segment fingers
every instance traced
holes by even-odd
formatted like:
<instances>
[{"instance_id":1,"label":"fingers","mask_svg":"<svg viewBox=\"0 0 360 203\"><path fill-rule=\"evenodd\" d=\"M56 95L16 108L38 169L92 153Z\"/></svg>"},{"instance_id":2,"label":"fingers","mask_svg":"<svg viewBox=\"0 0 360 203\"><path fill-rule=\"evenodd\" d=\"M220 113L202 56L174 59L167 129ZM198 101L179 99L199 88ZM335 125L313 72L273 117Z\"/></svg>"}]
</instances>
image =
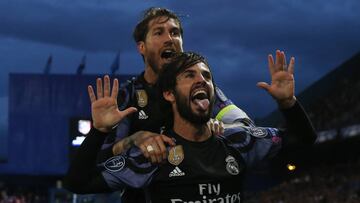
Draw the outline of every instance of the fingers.
<instances>
[{"instance_id":1,"label":"fingers","mask_svg":"<svg viewBox=\"0 0 360 203\"><path fill-rule=\"evenodd\" d=\"M294 74L295 60L295 58L293 57L291 57L289 67L288 66L288 71L290 74Z\"/></svg>"},{"instance_id":2,"label":"fingers","mask_svg":"<svg viewBox=\"0 0 360 203\"><path fill-rule=\"evenodd\" d=\"M264 90L269 91L270 87L270 85L265 82L258 82L257 85L258 87L264 89Z\"/></svg>"},{"instance_id":3,"label":"fingers","mask_svg":"<svg viewBox=\"0 0 360 203\"><path fill-rule=\"evenodd\" d=\"M218 120L214 119L210 119L208 123L208 126L212 133L217 136L222 135L224 131L224 127L222 122Z\"/></svg>"},{"instance_id":4,"label":"fingers","mask_svg":"<svg viewBox=\"0 0 360 203\"><path fill-rule=\"evenodd\" d=\"M291 57L289 67L288 67L285 53L284 51L276 50L276 55L275 64L274 61L273 57L270 53L268 56L268 64L270 73L272 76L275 72L282 71L289 71L292 75L294 67L294 62L293 57ZM289 70L290 69L292 70Z\"/></svg>"},{"instance_id":5,"label":"fingers","mask_svg":"<svg viewBox=\"0 0 360 203\"><path fill-rule=\"evenodd\" d=\"M114 79L112 91L111 96L112 97L116 99L117 99L119 88L119 84L118 79Z\"/></svg>"},{"instance_id":6,"label":"fingers","mask_svg":"<svg viewBox=\"0 0 360 203\"><path fill-rule=\"evenodd\" d=\"M133 107L130 107L122 111L123 115L121 116L125 116L124 117L136 112L137 112L137 108Z\"/></svg>"},{"instance_id":7,"label":"fingers","mask_svg":"<svg viewBox=\"0 0 360 203\"><path fill-rule=\"evenodd\" d=\"M110 79L108 75L105 75L104 78L104 97L109 97L110 95Z\"/></svg>"},{"instance_id":8,"label":"fingers","mask_svg":"<svg viewBox=\"0 0 360 203\"><path fill-rule=\"evenodd\" d=\"M94 91L91 85L89 85L88 88L88 92L91 103L95 102L96 101L96 97L94 93Z\"/></svg>"},{"instance_id":9,"label":"fingers","mask_svg":"<svg viewBox=\"0 0 360 203\"><path fill-rule=\"evenodd\" d=\"M275 72L276 71L273 57L270 53L268 56L268 67L271 75L273 75Z\"/></svg>"},{"instance_id":10,"label":"fingers","mask_svg":"<svg viewBox=\"0 0 360 203\"><path fill-rule=\"evenodd\" d=\"M170 138L164 135L148 132L143 132L137 139L136 144L141 150L144 156L149 159L152 163L161 163L165 160L167 159L168 151L166 147L167 145L174 146L175 146L175 142Z\"/></svg>"},{"instance_id":11,"label":"fingers","mask_svg":"<svg viewBox=\"0 0 360 203\"><path fill-rule=\"evenodd\" d=\"M219 130L220 130L219 135L223 135L224 133L224 123L220 121L219 120L220 125Z\"/></svg>"},{"instance_id":12,"label":"fingers","mask_svg":"<svg viewBox=\"0 0 360 203\"><path fill-rule=\"evenodd\" d=\"M99 99L103 97L102 81L102 80L101 78L97 78L96 82L97 92L97 99Z\"/></svg>"},{"instance_id":13,"label":"fingers","mask_svg":"<svg viewBox=\"0 0 360 203\"><path fill-rule=\"evenodd\" d=\"M96 92L97 99L104 98L102 97L107 97L111 96L112 97L116 99L118 95L119 88L119 84L118 79L114 79L112 90L110 95L110 77L107 75L105 75L104 78L104 84L102 84L102 80L101 78L97 78L96 83L96 88L97 94ZM91 94L94 92L91 86L89 86L88 89L89 94L91 102L94 102L96 99L95 94ZM93 95L94 97L91 96Z\"/></svg>"}]
</instances>

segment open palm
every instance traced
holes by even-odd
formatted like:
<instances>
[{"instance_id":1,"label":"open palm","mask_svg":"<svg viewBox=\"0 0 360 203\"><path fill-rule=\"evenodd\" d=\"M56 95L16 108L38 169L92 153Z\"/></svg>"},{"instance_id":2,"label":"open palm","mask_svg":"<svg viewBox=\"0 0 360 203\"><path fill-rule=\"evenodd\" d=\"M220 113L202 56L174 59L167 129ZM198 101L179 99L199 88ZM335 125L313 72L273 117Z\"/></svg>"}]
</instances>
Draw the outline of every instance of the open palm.
<instances>
[{"instance_id":1,"label":"open palm","mask_svg":"<svg viewBox=\"0 0 360 203\"><path fill-rule=\"evenodd\" d=\"M136 111L136 108L132 107L128 108L122 112L118 108L117 99L119 87L118 79L114 79L113 86L110 95L110 78L106 75L104 78L104 86L102 83L102 79L98 78L96 82L96 93L97 93L96 97L92 86L88 85L88 91L91 103L91 107L93 123L93 126L97 129L103 132L108 132L118 123L125 117L130 114Z\"/></svg>"},{"instance_id":2,"label":"open palm","mask_svg":"<svg viewBox=\"0 0 360 203\"><path fill-rule=\"evenodd\" d=\"M288 67L286 64L286 58L284 53L277 50L276 53L276 57L275 64L272 55L268 56L269 69L271 77L271 83L270 85L265 82L259 82L257 85L261 88L265 89L279 104L282 107L286 108L292 106L295 102L294 91L295 93L295 83L293 74L294 72L294 67L295 61L294 57L291 58Z\"/></svg>"}]
</instances>

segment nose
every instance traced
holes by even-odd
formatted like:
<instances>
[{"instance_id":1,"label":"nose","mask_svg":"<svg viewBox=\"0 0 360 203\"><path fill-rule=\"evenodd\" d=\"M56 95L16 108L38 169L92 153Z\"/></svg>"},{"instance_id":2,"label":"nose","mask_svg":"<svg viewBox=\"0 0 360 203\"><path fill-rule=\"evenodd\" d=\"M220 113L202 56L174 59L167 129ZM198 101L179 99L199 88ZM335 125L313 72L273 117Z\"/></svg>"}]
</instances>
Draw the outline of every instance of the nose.
<instances>
[{"instance_id":1,"label":"nose","mask_svg":"<svg viewBox=\"0 0 360 203\"><path fill-rule=\"evenodd\" d=\"M196 77L196 82L201 83L202 82L206 82L206 80L204 76L202 75L204 74L198 73Z\"/></svg>"},{"instance_id":2,"label":"nose","mask_svg":"<svg viewBox=\"0 0 360 203\"><path fill-rule=\"evenodd\" d=\"M166 44L173 44L173 38L170 32L167 32L164 37L165 43Z\"/></svg>"}]
</instances>

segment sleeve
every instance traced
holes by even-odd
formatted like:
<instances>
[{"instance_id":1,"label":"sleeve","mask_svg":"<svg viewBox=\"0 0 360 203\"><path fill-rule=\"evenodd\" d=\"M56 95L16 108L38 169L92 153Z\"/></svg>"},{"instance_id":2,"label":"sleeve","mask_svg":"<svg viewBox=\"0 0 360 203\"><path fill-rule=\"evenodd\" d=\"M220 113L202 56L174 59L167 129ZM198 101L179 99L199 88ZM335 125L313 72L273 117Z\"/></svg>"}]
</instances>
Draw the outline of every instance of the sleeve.
<instances>
[{"instance_id":1,"label":"sleeve","mask_svg":"<svg viewBox=\"0 0 360 203\"><path fill-rule=\"evenodd\" d=\"M281 110L285 118L286 124L286 136L282 137L284 138L284 145L287 146L298 145L302 146L314 144L317 138L317 135L315 130L311 122L301 104L297 101L294 106L288 109L285 109Z\"/></svg>"},{"instance_id":2,"label":"sleeve","mask_svg":"<svg viewBox=\"0 0 360 203\"><path fill-rule=\"evenodd\" d=\"M235 148L239 151L247 166L251 168L258 163L266 159L268 159L276 155L280 150L282 146L282 138L283 132L275 128L255 127L233 126L225 129L224 135L226 139L230 141L230 145Z\"/></svg>"},{"instance_id":3,"label":"sleeve","mask_svg":"<svg viewBox=\"0 0 360 203\"><path fill-rule=\"evenodd\" d=\"M246 125L247 126L253 125L253 122L248 116L245 112L238 107L229 99L224 94L219 87L215 86L215 102L213 110L213 118L215 118L220 121L221 121L225 124L231 124L236 122L240 122Z\"/></svg>"},{"instance_id":4,"label":"sleeve","mask_svg":"<svg viewBox=\"0 0 360 203\"><path fill-rule=\"evenodd\" d=\"M65 177L65 188L72 192L81 194L92 193L101 193L124 189L128 187L138 188L143 187L150 183L157 167L152 165L141 153L140 149L133 147L121 155L112 157L100 164L96 164L96 156L100 148L106 134L100 132L95 129L92 129L87 137L81 145L71 163L68 171Z\"/></svg>"},{"instance_id":5,"label":"sleeve","mask_svg":"<svg viewBox=\"0 0 360 203\"><path fill-rule=\"evenodd\" d=\"M124 154L112 157L100 165L103 177L108 186L113 190L118 190L123 188L129 186L133 188L142 188L148 185L151 181L157 169L157 167L151 164L142 154L140 150L136 147L133 147Z\"/></svg>"},{"instance_id":6,"label":"sleeve","mask_svg":"<svg viewBox=\"0 0 360 203\"><path fill-rule=\"evenodd\" d=\"M98 153L97 158L97 163L101 163L109 158L113 156L112 147L116 142L128 136L129 132L130 124L130 117L126 117L120 122L106 138L103 143L101 147L101 151ZM118 100L119 110L123 110L127 108L131 105L131 91L132 86L133 86L131 82L127 82L127 83L121 85L120 90L119 88Z\"/></svg>"},{"instance_id":7,"label":"sleeve","mask_svg":"<svg viewBox=\"0 0 360 203\"><path fill-rule=\"evenodd\" d=\"M225 129L224 136L231 141L233 147L239 150L247 165L251 167L263 160L273 157L279 152L282 147L287 145L292 142L302 145L310 145L315 142L317 135L306 113L299 102L296 102L294 106L288 109L282 111L286 120L286 129L280 129L265 127L246 127L234 124L231 126Z\"/></svg>"},{"instance_id":8,"label":"sleeve","mask_svg":"<svg viewBox=\"0 0 360 203\"><path fill-rule=\"evenodd\" d=\"M97 171L96 164L96 157L105 138L107 134L103 133L92 128L84 141L77 150L77 151L71 163L64 180L65 188L72 192L81 194L90 193L95 193L108 192L112 190L110 190L100 172Z\"/></svg>"}]
</instances>

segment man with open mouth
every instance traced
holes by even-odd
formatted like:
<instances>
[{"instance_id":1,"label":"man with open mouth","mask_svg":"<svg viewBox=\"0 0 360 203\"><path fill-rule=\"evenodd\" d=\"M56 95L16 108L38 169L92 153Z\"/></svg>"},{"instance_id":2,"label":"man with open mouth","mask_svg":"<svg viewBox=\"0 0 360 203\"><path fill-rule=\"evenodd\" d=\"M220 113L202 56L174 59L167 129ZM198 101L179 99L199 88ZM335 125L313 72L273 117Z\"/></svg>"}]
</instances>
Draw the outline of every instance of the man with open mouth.
<instances>
[{"instance_id":1,"label":"man with open mouth","mask_svg":"<svg viewBox=\"0 0 360 203\"><path fill-rule=\"evenodd\" d=\"M162 127L165 126L166 121L159 106L157 84L158 75L164 64L171 62L172 58L178 53L183 52L183 28L180 20L178 16L170 10L163 8L150 8L144 12L144 16L136 26L133 35L138 51L141 55L144 62L144 72L135 78L122 84L119 91L118 104L121 111L129 107L135 107L137 112L124 118L120 123L115 123L112 125L117 126L116 132L112 131L105 141L101 151L98 156L98 162L105 160L109 157L119 154L127 148L128 148L131 140L125 138L134 135L144 138L141 147L143 154L154 163L159 163L166 159L166 152L165 147L160 135ZM236 106L223 94L219 88L216 88L214 110L211 117L216 119L225 123L241 122L245 125L252 123L251 119L240 109ZM122 195L123 203L143 202L141 192L139 192L129 189Z\"/></svg>"},{"instance_id":2,"label":"man with open mouth","mask_svg":"<svg viewBox=\"0 0 360 203\"><path fill-rule=\"evenodd\" d=\"M212 133L207 123L210 119L215 101L215 88L212 75L208 64L204 58L198 54L190 52L180 53L175 56L173 60L162 69L158 82L160 106L167 121L167 128L161 138L165 144L165 150L168 154L166 162L158 163L152 163L146 158L141 149L141 137L134 136L130 147L117 156L113 156L100 165L98 169L94 160L107 133L106 129L111 129L114 123L118 122L136 111L133 106L120 113L118 109L113 109L109 103L117 101L118 81L114 80L112 91L110 91L110 80L107 75L104 79L104 85L99 81L97 95L89 88L94 126L80 147L77 155L71 165L67 175L67 184L69 189L77 193L104 192L134 188L143 188L146 193L145 202L161 203L169 202L173 203L198 202L243 202L243 182L245 170L277 153L288 140L298 140L299 144L308 145L315 143L316 134L306 114L294 95L294 57L287 67L284 52L276 51L276 63L269 54L269 67L272 79L271 85L264 82L257 83L259 87L265 89L277 102L287 122L288 130L252 126L236 125L226 129L223 136L217 136ZM148 145L148 149L156 146ZM101 119L105 117L113 119Z\"/></svg>"}]
</instances>

